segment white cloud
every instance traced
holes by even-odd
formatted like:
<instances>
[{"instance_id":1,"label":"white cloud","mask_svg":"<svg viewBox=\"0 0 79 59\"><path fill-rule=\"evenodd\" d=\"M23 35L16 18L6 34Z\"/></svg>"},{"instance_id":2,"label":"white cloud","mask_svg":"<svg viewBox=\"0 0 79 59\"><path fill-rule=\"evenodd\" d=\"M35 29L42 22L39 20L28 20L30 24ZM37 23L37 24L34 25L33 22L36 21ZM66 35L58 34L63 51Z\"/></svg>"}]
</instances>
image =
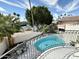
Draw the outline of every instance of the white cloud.
<instances>
[{"instance_id":1,"label":"white cloud","mask_svg":"<svg viewBox=\"0 0 79 59\"><path fill-rule=\"evenodd\" d=\"M26 9L26 5L24 3L17 1L18 4L25 9Z\"/></svg>"},{"instance_id":2,"label":"white cloud","mask_svg":"<svg viewBox=\"0 0 79 59\"><path fill-rule=\"evenodd\" d=\"M0 11L2 12L6 12L6 10L4 8L0 7Z\"/></svg>"},{"instance_id":3,"label":"white cloud","mask_svg":"<svg viewBox=\"0 0 79 59\"><path fill-rule=\"evenodd\" d=\"M57 12L64 11L62 7L57 4L58 0L40 0L49 6L49 7L52 6L50 7L54 6L55 6L55 7L57 10Z\"/></svg>"},{"instance_id":4,"label":"white cloud","mask_svg":"<svg viewBox=\"0 0 79 59\"><path fill-rule=\"evenodd\" d=\"M22 7L18 4L11 2L10 2L6 0L0 0L2 2L12 6L23 8L24 7Z\"/></svg>"},{"instance_id":5,"label":"white cloud","mask_svg":"<svg viewBox=\"0 0 79 59\"><path fill-rule=\"evenodd\" d=\"M24 3L17 1L17 3L25 9L27 8L30 9L29 3L30 2L26 0L22 0L23 2ZM31 5L32 7L35 6L31 1Z\"/></svg>"},{"instance_id":6,"label":"white cloud","mask_svg":"<svg viewBox=\"0 0 79 59\"><path fill-rule=\"evenodd\" d=\"M26 6L25 7L29 9L30 9L29 3L28 2L24 2L24 3ZM33 6L32 2L31 5L32 6Z\"/></svg>"},{"instance_id":7,"label":"white cloud","mask_svg":"<svg viewBox=\"0 0 79 59\"><path fill-rule=\"evenodd\" d=\"M79 8L79 6L76 7L75 6L73 10L75 10Z\"/></svg>"},{"instance_id":8,"label":"white cloud","mask_svg":"<svg viewBox=\"0 0 79 59\"><path fill-rule=\"evenodd\" d=\"M55 5L56 4L58 0L40 0L46 4L51 5Z\"/></svg>"},{"instance_id":9,"label":"white cloud","mask_svg":"<svg viewBox=\"0 0 79 59\"><path fill-rule=\"evenodd\" d=\"M57 20L58 16L58 14L57 13L53 13L54 19L55 20Z\"/></svg>"},{"instance_id":10,"label":"white cloud","mask_svg":"<svg viewBox=\"0 0 79 59\"><path fill-rule=\"evenodd\" d=\"M77 9L78 7L79 9L79 6L76 7L76 6L79 2L79 0L74 1L76 0L73 0L73 1L66 5L65 8L66 11L64 12L69 12Z\"/></svg>"},{"instance_id":11,"label":"white cloud","mask_svg":"<svg viewBox=\"0 0 79 59\"><path fill-rule=\"evenodd\" d=\"M29 0L23 0L24 3L26 8L30 9ZM31 5L32 7L35 6L31 1Z\"/></svg>"},{"instance_id":12,"label":"white cloud","mask_svg":"<svg viewBox=\"0 0 79 59\"><path fill-rule=\"evenodd\" d=\"M64 10L61 6L57 5L55 7L57 10L57 12L64 11Z\"/></svg>"}]
</instances>

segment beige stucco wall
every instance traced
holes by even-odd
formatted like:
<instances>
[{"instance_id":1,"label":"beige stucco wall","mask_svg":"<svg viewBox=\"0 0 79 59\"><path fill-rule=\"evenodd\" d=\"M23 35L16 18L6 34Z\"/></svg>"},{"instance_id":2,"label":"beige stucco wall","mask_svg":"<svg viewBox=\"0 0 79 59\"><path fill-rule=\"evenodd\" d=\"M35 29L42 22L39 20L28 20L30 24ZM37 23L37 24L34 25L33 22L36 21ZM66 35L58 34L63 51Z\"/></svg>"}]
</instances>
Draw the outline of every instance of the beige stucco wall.
<instances>
[{"instance_id":1,"label":"beige stucco wall","mask_svg":"<svg viewBox=\"0 0 79 59\"><path fill-rule=\"evenodd\" d=\"M63 33L65 34L59 34L59 36L66 42L64 43L68 43L72 41L76 41L78 39L79 35L79 34L75 34L69 33L71 34L67 33Z\"/></svg>"},{"instance_id":2,"label":"beige stucco wall","mask_svg":"<svg viewBox=\"0 0 79 59\"><path fill-rule=\"evenodd\" d=\"M7 48L7 43L5 38L1 43L0 41L0 55L2 55Z\"/></svg>"},{"instance_id":3,"label":"beige stucco wall","mask_svg":"<svg viewBox=\"0 0 79 59\"><path fill-rule=\"evenodd\" d=\"M79 22L75 21L68 21L64 22L60 22L62 23L58 24L58 28L62 28L66 30L79 30Z\"/></svg>"},{"instance_id":4,"label":"beige stucco wall","mask_svg":"<svg viewBox=\"0 0 79 59\"><path fill-rule=\"evenodd\" d=\"M59 24L58 27L59 28L65 29L66 24Z\"/></svg>"},{"instance_id":5,"label":"beige stucco wall","mask_svg":"<svg viewBox=\"0 0 79 59\"><path fill-rule=\"evenodd\" d=\"M65 30L79 30L79 25L71 25L67 24L65 27Z\"/></svg>"}]
</instances>

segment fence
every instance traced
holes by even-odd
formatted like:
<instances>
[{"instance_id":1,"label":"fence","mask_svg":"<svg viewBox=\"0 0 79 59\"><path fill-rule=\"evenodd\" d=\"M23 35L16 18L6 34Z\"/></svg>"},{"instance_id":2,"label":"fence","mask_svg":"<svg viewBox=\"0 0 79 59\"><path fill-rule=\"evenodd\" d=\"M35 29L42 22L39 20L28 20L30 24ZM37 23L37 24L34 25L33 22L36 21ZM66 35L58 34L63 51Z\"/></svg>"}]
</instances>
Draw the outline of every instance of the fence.
<instances>
[{"instance_id":1,"label":"fence","mask_svg":"<svg viewBox=\"0 0 79 59\"><path fill-rule=\"evenodd\" d=\"M1 56L0 55L0 59L25 59L23 58L28 59L35 59L42 53L38 51L34 48L36 47L33 47L33 43L37 41L38 40L40 40L38 39L47 35L41 34L39 35L34 37L29 39L30 40L23 41L22 43L18 44L17 45L17 46L13 48Z\"/></svg>"}]
</instances>

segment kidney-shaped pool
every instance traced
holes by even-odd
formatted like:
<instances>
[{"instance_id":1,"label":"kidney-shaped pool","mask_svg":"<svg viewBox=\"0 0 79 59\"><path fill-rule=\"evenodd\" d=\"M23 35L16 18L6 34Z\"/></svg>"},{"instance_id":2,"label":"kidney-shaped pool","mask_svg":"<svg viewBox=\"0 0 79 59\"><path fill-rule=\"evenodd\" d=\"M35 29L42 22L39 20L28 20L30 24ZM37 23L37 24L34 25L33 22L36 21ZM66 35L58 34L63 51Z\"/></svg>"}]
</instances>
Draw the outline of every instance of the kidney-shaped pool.
<instances>
[{"instance_id":1,"label":"kidney-shaped pool","mask_svg":"<svg viewBox=\"0 0 79 59\"><path fill-rule=\"evenodd\" d=\"M52 48L57 46L61 46L65 44L63 39L56 35L51 35L41 38L34 43L35 48L39 51L42 52L46 51L47 49Z\"/></svg>"}]
</instances>

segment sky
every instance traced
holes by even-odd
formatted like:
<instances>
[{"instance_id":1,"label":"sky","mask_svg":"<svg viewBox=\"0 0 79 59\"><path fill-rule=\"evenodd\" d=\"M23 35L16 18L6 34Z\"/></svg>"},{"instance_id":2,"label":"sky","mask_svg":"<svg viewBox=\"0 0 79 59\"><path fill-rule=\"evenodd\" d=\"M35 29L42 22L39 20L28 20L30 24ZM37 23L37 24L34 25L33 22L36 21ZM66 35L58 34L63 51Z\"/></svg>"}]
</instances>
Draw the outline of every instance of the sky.
<instances>
[{"instance_id":1,"label":"sky","mask_svg":"<svg viewBox=\"0 0 79 59\"><path fill-rule=\"evenodd\" d=\"M54 17L54 19L57 19L59 15L60 17L61 13L63 16L66 12L67 15L75 16L79 16L79 0L31 0L31 5L34 6L44 6L48 7L49 10ZM0 13L3 13L4 15L9 14L13 14L11 13L16 12L18 14L20 14L21 21L25 20L25 13L26 9L30 9L28 0L0 0Z\"/></svg>"}]
</instances>

